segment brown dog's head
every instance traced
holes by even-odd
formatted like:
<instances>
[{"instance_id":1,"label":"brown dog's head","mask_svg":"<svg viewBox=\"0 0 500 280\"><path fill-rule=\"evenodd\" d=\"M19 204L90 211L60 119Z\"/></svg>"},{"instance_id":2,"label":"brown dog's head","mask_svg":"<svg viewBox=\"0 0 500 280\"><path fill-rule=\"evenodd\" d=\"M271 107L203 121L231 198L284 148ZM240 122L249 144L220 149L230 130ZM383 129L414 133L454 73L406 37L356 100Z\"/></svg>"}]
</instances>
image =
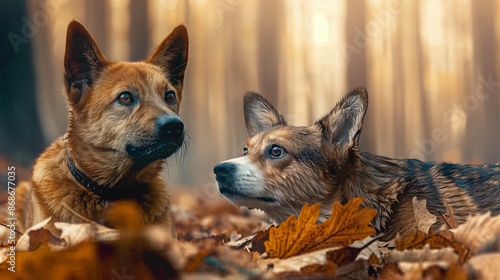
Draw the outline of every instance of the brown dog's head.
<instances>
[{"instance_id":1,"label":"brown dog's head","mask_svg":"<svg viewBox=\"0 0 500 280\"><path fill-rule=\"evenodd\" d=\"M151 163L169 157L180 148L184 140L184 124L177 115L182 98L183 82L188 56L188 36L186 28L181 25L175 28L163 41L148 59L140 62L111 62L106 59L89 33L80 23L73 21L68 27L64 60L66 93L69 106L69 126L66 140L71 155L90 177L104 183L109 175L97 169L108 169L117 174L122 174L131 169L139 170Z\"/></svg>"},{"instance_id":2,"label":"brown dog's head","mask_svg":"<svg viewBox=\"0 0 500 280\"><path fill-rule=\"evenodd\" d=\"M305 203L319 203L326 206L324 211L331 211L332 202L340 199L342 191L337 183L350 172L357 156L357 146L368 101L367 93L362 87L350 93L334 107L331 112L312 126L304 127L288 126L285 120L271 104L259 94L249 92L244 99L244 110L246 126L250 137L245 148L243 156L220 163L214 169L221 193L237 205L262 209L277 222L282 222L292 214L298 214Z\"/></svg>"}]
</instances>

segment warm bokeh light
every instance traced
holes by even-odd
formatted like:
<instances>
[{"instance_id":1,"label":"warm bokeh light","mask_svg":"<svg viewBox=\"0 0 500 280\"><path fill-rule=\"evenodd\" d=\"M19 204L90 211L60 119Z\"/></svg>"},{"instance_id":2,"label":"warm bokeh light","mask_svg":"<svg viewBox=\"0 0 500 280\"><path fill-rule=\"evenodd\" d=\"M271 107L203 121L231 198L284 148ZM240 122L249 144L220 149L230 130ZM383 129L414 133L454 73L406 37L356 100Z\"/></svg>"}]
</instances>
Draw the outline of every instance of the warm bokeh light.
<instances>
[{"instance_id":1,"label":"warm bokeh light","mask_svg":"<svg viewBox=\"0 0 500 280\"><path fill-rule=\"evenodd\" d=\"M144 58L177 24L184 23L189 30L190 52L181 115L193 140L182 169L177 169L175 159L170 162L169 181L179 184L212 184L212 165L220 161L240 154L247 137L244 125L241 102L245 91L259 91L269 98L292 124L308 125L329 111L342 96L354 87L366 86L370 95L370 104L359 149L394 157L415 156L423 160L444 160L468 162L499 161L500 122L498 84L500 63L494 47L500 42L498 12L500 5L499 1L445 0L401 1L369 0L365 1L291 0L274 1L214 0L151 0L147 1L121 0L92 1L76 0L68 1L46 0L58 9L49 18L49 23L33 38L39 115L47 144L64 133L66 124L65 101L62 94L62 56L64 51L65 29L70 20L77 19L87 26L107 57L116 60ZM37 0L31 0L29 10L32 15L41 10ZM436 129L448 136L443 143L432 138Z\"/></svg>"},{"instance_id":2,"label":"warm bokeh light","mask_svg":"<svg viewBox=\"0 0 500 280\"><path fill-rule=\"evenodd\" d=\"M328 40L328 21L323 13L315 13L314 16L314 41L317 42L327 42Z\"/></svg>"}]
</instances>

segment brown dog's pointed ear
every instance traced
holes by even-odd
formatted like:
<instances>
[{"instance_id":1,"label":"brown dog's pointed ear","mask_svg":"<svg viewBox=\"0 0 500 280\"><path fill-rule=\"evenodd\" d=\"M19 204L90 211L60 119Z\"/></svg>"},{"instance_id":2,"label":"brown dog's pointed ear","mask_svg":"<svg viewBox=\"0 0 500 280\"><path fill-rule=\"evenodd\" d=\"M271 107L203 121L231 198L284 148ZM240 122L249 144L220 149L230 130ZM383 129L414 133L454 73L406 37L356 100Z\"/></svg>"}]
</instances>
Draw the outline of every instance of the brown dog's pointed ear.
<instances>
[{"instance_id":1,"label":"brown dog's pointed ear","mask_svg":"<svg viewBox=\"0 0 500 280\"><path fill-rule=\"evenodd\" d=\"M108 63L95 42L83 25L76 21L72 21L68 26L67 33L65 54L64 58L65 76L65 81L68 94L68 100L72 105L76 104L97 77L100 70Z\"/></svg>"},{"instance_id":2,"label":"brown dog's pointed ear","mask_svg":"<svg viewBox=\"0 0 500 280\"><path fill-rule=\"evenodd\" d=\"M363 121L368 105L368 96L366 90L363 88L357 88L351 92L346 96L335 106L331 112L316 123L322 130L323 136L323 140L337 147L340 147L344 152L357 146L362 127Z\"/></svg>"},{"instance_id":3,"label":"brown dog's pointed ear","mask_svg":"<svg viewBox=\"0 0 500 280\"><path fill-rule=\"evenodd\" d=\"M189 42L187 30L184 25L179 25L164 39L147 61L158 66L163 69L171 81L175 84L182 84L188 59L188 50Z\"/></svg>"},{"instance_id":4,"label":"brown dog's pointed ear","mask_svg":"<svg viewBox=\"0 0 500 280\"><path fill-rule=\"evenodd\" d=\"M271 130L272 128L280 125L285 126L287 125L285 120L271 104L263 97L259 94L254 92L248 92L244 97L244 114L246 127L250 137L252 137L257 134L264 131Z\"/></svg>"}]
</instances>

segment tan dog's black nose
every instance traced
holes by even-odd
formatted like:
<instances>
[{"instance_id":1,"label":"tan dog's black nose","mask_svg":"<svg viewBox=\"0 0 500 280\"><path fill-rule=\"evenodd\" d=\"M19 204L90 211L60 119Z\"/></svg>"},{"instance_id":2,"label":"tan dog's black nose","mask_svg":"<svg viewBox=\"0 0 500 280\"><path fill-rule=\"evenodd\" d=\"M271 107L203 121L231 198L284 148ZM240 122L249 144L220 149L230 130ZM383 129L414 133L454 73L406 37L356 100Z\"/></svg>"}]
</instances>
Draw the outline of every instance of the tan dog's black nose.
<instances>
[{"instance_id":1,"label":"tan dog's black nose","mask_svg":"<svg viewBox=\"0 0 500 280\"><path fill-rule=\"evenodd\" d=\"M182 136L184 125L182 121L179 117L170 115L162 115L157 119L156 124L157 129L161 138L165 138L174 140Z\"/></svg>"}]
</instances>

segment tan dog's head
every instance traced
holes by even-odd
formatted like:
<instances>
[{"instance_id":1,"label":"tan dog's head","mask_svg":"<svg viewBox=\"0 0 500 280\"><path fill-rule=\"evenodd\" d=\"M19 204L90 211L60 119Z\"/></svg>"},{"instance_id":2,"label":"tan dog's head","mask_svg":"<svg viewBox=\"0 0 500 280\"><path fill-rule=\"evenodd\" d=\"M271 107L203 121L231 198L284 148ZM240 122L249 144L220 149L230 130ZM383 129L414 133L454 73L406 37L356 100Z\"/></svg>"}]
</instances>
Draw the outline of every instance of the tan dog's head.
<instances>
[{"instance_id":1,"label":"tan dog's head","mask_svg":"<svg viewBox=\"0 0 500 280\"><path fill-rule=\"evenodd\" d=\"M150 164L169 157L180 148L184 140L184 124L177 115L182 98L183 82L188 56L188 36L186 28L181 25L175 28L163 41L149 58L140 62L113 62L106 59L89 33L80 23L73 21L68 26L64 60L66 93L69 107L69 128L65 139L71 155L80 167L92 178L100 183L113 184L108 180L119 180L120 176L132 170L136 173Z\"/></svg>"},{"instance_id":2,"label":"tan dog's head","mask_svg":"<svg viewBox=\"0 0 500 280\"><path fill-rule=\"evenodd\" d=\"M220 163L214 169L221 193L236 205L262 209L273 219L279 223L285 220L292 214L298 214L305 203L317 203L330 205L341 197L342 190L338 187L338 181L354 169L354 159L357 155L357 145L368 101L367 93L362 87L349 94L333 108L331 112L312 126L302 127L288 126L285 120L271 104L259 94L249 92L244 99L244 110L246 126L250 137L245 147L243 156Z\"/></svg>"}]
</instances>

